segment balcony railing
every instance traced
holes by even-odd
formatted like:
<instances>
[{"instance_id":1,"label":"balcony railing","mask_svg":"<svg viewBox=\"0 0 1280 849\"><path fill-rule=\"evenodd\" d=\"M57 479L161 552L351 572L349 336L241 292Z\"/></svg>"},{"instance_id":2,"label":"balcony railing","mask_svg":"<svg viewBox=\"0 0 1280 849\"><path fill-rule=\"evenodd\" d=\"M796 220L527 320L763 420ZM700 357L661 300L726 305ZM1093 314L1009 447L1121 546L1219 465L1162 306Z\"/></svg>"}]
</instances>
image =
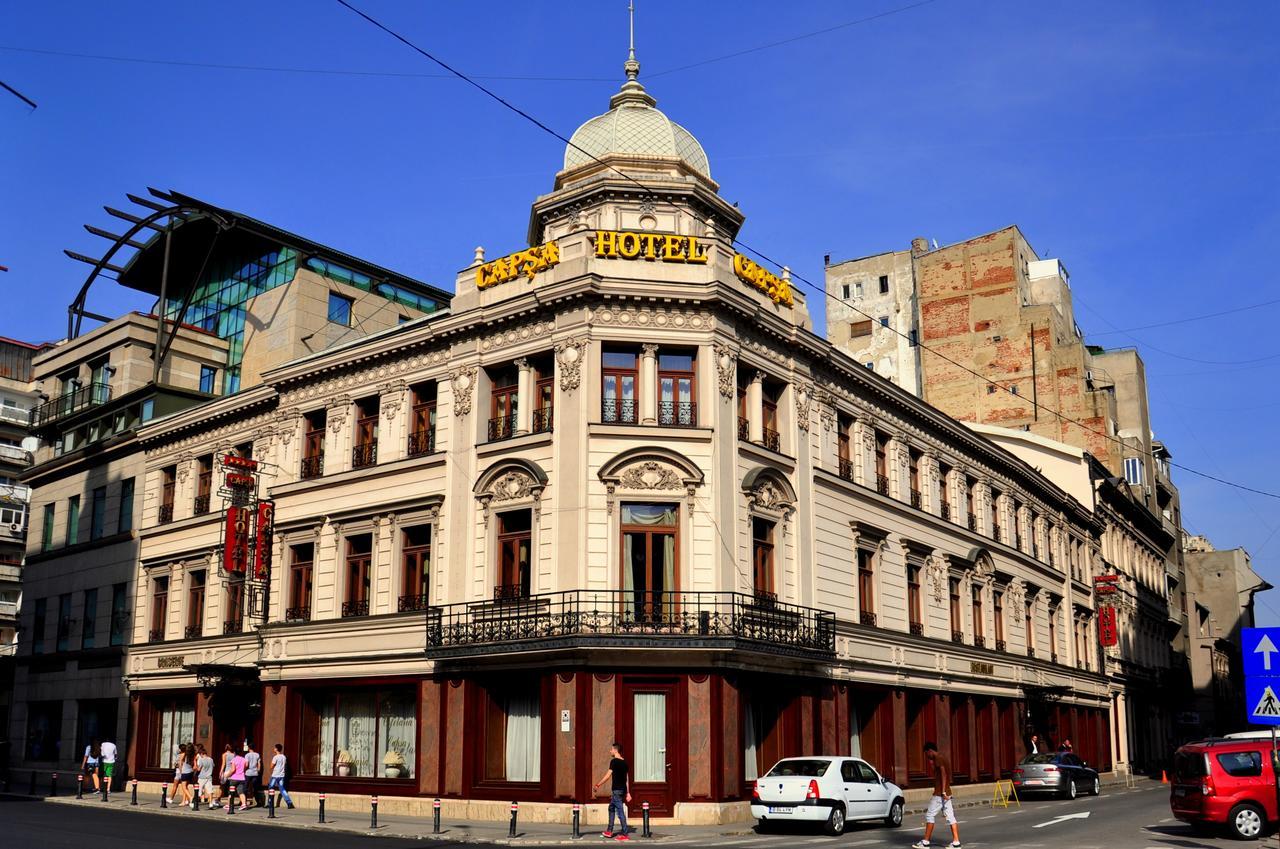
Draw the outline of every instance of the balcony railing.
<instances>
[{"instance_id":1,"label":"balcony railing","mask_svg":"<svg viewBox=\"0 0 1280 849\"><path fill-rule=\"evenodd\" d=\"M976 532L977 530L977 517L973 512L968 513L967 522L969 530Z\"/></svg>"},{"instance_id":2,"label":"balcony railing","mask_svg":"<svg viewBox=\"0 0 1280 849\"><path fill-rule=\"evenodd\" d=\"M922 493L917 489L911 489L910 494L910 503L913 508L918 509L922 509Z\"/></svg>"},{"instance_id":3,"label":"balcony railing","mask_svg":"<svg viewBox=\"0 0 1280 849\"><path fill-rule=\"evenodd\" d=\"M487 429L487 437L488 441L493 441L505 439L512 437L515 431L515 417L510 415L500 416L489 419Z\"/></svg>"},{"instance_id":4,"label":"balcony railing","mask_svg":"<svg viewBox=\"0 0 1280 849\"><path fill-rule=\"evenodd\" d=\"M750 428L749 419L739 416L737 422L738 439L744 441L749 439Z\"/></svg>"},{"instance_id":5,"label":"balcony railing","mask_svg":"<svg viewBox=\"0 0 1280 849\"><path fill-rule=\"evenodd\" d=\"M4 484L0 486L0 501L11 503L18 503L29 504L32 490L30 486L22 484Z\"/></svg>"},{"instance_id":6,"label":"balcony railing","mask_svg":"<svg viewBox=\"0 0 1280 849\"><path fill-rule=\"evenodd\" d=\"M234 617L224 621L223 626L223 634L226 635L241 633L243 630L243 617Z\"/></svg>"},{"instance_id":7,"label":"balcony railing","mask_svg":"<svg viewBox=\"0 0 1280 849\"><path fill-rule=\"evenodd\" d=\"M367 616L369 613L369 603L367 599L364 600L351 601L343 602L341 608L341 616L345 618L350 617Z\"/></svg>"},{"instance_id":8,"label":"balcony railing","mask_svg":"<svg viewBox=\"0 0 1280 849\"><path fill-rule=\"evenodd\" d=\"M950 503L942 502L940 505L940 516L945 520L951 520L952 514Z\"/></svg>"},{"instance_id":9,"label":"balcony railing","mask_svg":"<svg viewBox=\"0 0 1280 849\"><path fill-rule=\"evenodd\" d=\"M285 612L285 621L290 622L309 621L311 618L311 608L308 606L288 607Z\"/></svg>"},{"instance_id":10,"label":"balcony railing","mask_svg":"<svg viewBox=\"0 0 1280 849\"><path fill-rule=\"evenodd\" d=\"M494 601L509 601L523 599L529 597L530 593L528 587L522 583L515 583L513 584L500 584L495 586L493 594Z\"/></svg>"},{"instance_id":11,"label":"balcony railing","mask_svg":"<svg viewBox=\"0 0 1280 849\"><path fill-rule=\"evenodd\" d=\"M313 479L319 477L323 474L324 466L324 455L322 451L321 453L311 456L304 457L301 463L300 476L302 480Z\"/></svg>"},{"instance_id":12,"label":"balcony railing","mask_svg":"<svg viewBox=\"0 0 1280 849\"><path fill-rule=\"evenodd\" d=\"M412 594L400 596L398 602L398 611L401 612L426 610L429 606L428 594Z\"/></svg>"},{"instance_id":13,"label":"balcony railing","mask_svg":"<svg viewBox=\"0 0 1280 849\"><path fill-rule=\"evenodd\" d=\"M0 445L0 460L6 461L23 465L29 465L32 461L32 454L18 446L6 445Z\"/></svg>"},{"instance_id":14,"label":"balcony railing","mask_svg":"<svg viewBox=\"0 0 1280 849\"><path fill-rule=\"evenodd\" d=\"M982 635L975 635L973 644L976 647L982 648L985 647L985 637Z\"/></svg>"},{"instance_id":15,"label":"balcony railing","mask_svg":"<svg viewBox=\"0 0 1280 849\"><path fill-rule=\"evenodd\" d=\"M1051 653L1050 657L1051 663L1057 664L1059 659L1059 655L1055 653Z\"/></svg>"},{"instance_id":16,"label":"balcony railing","mask_svg":"<svg viewBox=\"0 0 1280 849\"><path fill-rule=\"evenodd\" d=\"M458 655L517 649L569 648L585 644L622 646L747 648L767 653L808 656L834 656L835 647L835 617L831 612L774 601L764 604L752 594L725 592L651 593L644 592L573 590L555 593L532 595L514 600L465 603L431 607L427 611L427 652L433 655Z\"/></svg>"},{"instance_id":17,"label":"balcony railing","mask_svg":"<svg viewBox=\"0 0 1280 849\"><path fill-rule=\"evenodd\" d=\"M151 628L148 633L148 642L162 642L164 639L164 628Z\"/></svg>"},{"instance_id":18,"label":"balcony railing","mask_svg":"<svg viewBox=\"0 0 1280 849\"><path fill-rule=\"evenodd\" d=\"M877 621L877 617L875 613L870 611L860 611L860 624L865 626L874 627Z\"/></svg>"},{"instance_id":19,"label":"balcony railing","mask_svg":"<svg viewBox=\"0 0 1280 849\"><path fill-rule=\"evenodd\" d=\"M209 512L210 506L210 495L206 494L197 496L194 500L194 515L203 515Z\"/></svg>"},{"instance_id":20,"label":"balcony railing","mask_svg":"<svg viewBox=\"0 0 1280 849\"><path fill-rule=\"evenodd\" d=\"M855 476L854 463L849 459L840 457L838 465L838 473L841 478L851 482L855 481Z\"/></svg>"},{"instance_id":21,"label":"balcony railing","mask_svg":"<svg viewBox=\"0 0 1280 849\"><path fill-rule=\"evenodd\" d=\"M780 435L778 431L767 428L762 428L762 439L761 444L766 448L775 452L780 452Z\"/></svg>"},{"instance_id":22,"label":"balcony railing","mask_svg":"<svg viewBox=\"0 0 1280 849\"><path fill-rule=\"evenodd\" d=\"M889 495L889 480L887 476L883 474L877 474L876 479L876 483L877 491L883 495Z\"/></svg>"},{"instance_id":23,"label":"balcony railing","mask_svg":"<svg viewBox=\"0 0 1280 849\"><path fill-rule=\"evenodd\" d=\"M997 639L995 642L995 650L999 652L1005 652L1007 649L1007 645L1005 640L1001 639Z\"/></svg>"},{"instance_id":24,"label":"balcony railing","mask_svg":"<svg viewBox=\"0 0 1280 849\"><path fill-rule=\"evenodd\" d=\"M992 539L999 541L1003 541L1001 525L998 522L992 521Z\"/></svg>"},{"instance_id":25,"label":"balcony railing","mask_svg":"<svg viewBox=\"0 0 1280 849\"><path fill-rule=\"evenodd\" d=\"M5 406L0 406L0 421L16 424L26 427L30 425L31 414L28 410Z\"/></svg>"},{"instance_id":26,"label":"balcony railing","mask_svg":"<svg viewBox=\"0 0 1280 849\"><path fill-rule=\"evenodd\" d=\"M606 424L637 424L636 401L632 399L602 398L601 421Z\"/></svg>"},{"instance_id":27,"label":"balcony railing","mask_svg":"<svg viewBox=\"0 0 1280 849\"><path fill-rule=\"evenodd\" d=\"M660 401L658 411L659 425L683 427L693 427L697 425L697 406L695 402Z\"/></svg>"},{"instance_id":28,"label":"balcony railing","mask_svg":"<svg viewBox=\"0 0 1280 849\"><path fill-rule=\"evenodd\" d=\"M923 636L924 632L924 627L922 622L910 622L910 633L917 636Z\"/></svg>"},{"instance_id":29,"label":"balcony railing","mask_svg":"<svg viewBox=\"0 0 1280 849\"><path fill-rule=\"evenodd\" d=\"M35 408L30 412L29 423L32 428L38 428L86 409L105 404L110 401L112 394L112 387L106 383L93 383L53 399Z\"/></svg>"},{"instance_id":30,"label":"balcony railing","mask_svg":"<svg viewBox=\"0 0 1280 849\"><path fill-rule=\"evenodd\" d=\"M963 644L964 640L964 636L962 631L954 630L951 633L951 639L953 643L959 644Z\"/></svg>"},{"instance_id":31,"label":"balcony railing","mask_svg":"<svg viewBox=\"0 0 1280 849\"><path fill-rule=\"evenodd\" d=\"M173 521L174 508L173 504L161 504L158 511L158 524L167 524Z\"/></svg>"},{"instance_id":32,"label":"balcony railing","mask_svg":"<svg viewBox=\"0 0 1280 849\"><path fill-rule=\"evenodd\" d=\"M435 450L435 433L434 429L416 430L410 434L408 444L408 453L409 457L416 457L431 453Z\"/></svg>"},{"instance_id":33,"label":"balcony railing","mask_svg":"<svg viewBox=\"0 0 1280 849\"><path fill-rule=\"evenodd\" d=\"M1027 647L1027 656L1030 658L1036 658L1036 651L1034 647Z\"/></svg>"},{"instance_id":34,"label":"balcony railing","mask_svg":"<svg viewBox=\"0 0 1280 849\"><path fill-rule=\"evenodd\" d=\"M352 469L366 468L375 465L377 461L377 439L372 439L367 442L355 445L352 450Z\"/></svg>"},{"instance_id":35,"label":"balcony railing","mask_svg":"<svg viewBox=\"0 0 1280 849\"><path fill-rule=\"evenodd\" d=\"M554 419L553 412L553 407L550 406L534 411L532 415L531 428L532 433L552 432L553 428Z\"/></svg>"},{"instance_id":36,"label":"balcony railing","mask_svg":"<svg viewBox=\"0 0 1280 849\"><path fill-rule=\"evenodd\" d=\"M192 639L199 638L202 634L203 628L202 624L193 624L185 627L184 632L184 639Z\"/></svg>"}]
</instances>

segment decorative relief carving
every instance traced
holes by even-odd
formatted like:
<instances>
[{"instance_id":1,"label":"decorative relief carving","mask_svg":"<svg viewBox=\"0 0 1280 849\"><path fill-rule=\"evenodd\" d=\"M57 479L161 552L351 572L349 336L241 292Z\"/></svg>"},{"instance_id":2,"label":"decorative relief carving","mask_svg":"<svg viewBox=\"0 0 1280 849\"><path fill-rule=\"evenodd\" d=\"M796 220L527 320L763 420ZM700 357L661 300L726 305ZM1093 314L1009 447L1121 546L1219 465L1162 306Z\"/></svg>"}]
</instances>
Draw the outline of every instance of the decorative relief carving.
<instances>
[{"instance_id":1,"label":"decorative relief carving","mask_svg":"<svg viewBox=\"0 0 1280 849\"><path fill-rule=\"evenodd\" d=\"M948 570L946 565L941 558L934 556L929 559L927 570L928 578L935 604L940 605L944 603L947 595L947 586Z\"/></svg>"},{"instance_id":2,"label":"decorative relief carving","mask_svg":"<svg viewBox=\"0 0 1280 849\"><path fill-rule=\"evenodd\" d=\"M477 370L474 366L457 369L450 373L450 378L453 393L454 413L459 416L466 416L471 412L473 391L476 381Z\"/></svg>"},{"instance_id":3,"label":"decorative relief carving","mask_svg":"<svg viewBox=\"0 0 1280 849\"><path fill-rule=\"evenodd\" d=\"M395 380L384 383L380 388L380 406L383 417L389 422L395 420L403 403L403 398L406 385L404 380Z\"/></svg>"},{"instance_id":4,"label":"decorative relief carving","mask_svg":"<svg viewBox=\"0 0 1280 849\"><path fill-rule=\"evenodd\" d=\"M560 384L561 390L567 392L575 390L580 386L581 378L581 369L585 354L587 343L586 339L573 339L560 342L555 347L555 357L560 373Z\"/></svg>"},{"instance_id":5,"label":"decorative relief carving","mask_svg":"<svg viewBox=\"0 0 1280 849\"><path fill-rule=\"evenodd\" d=\"M657 357L658 345L651 343L646 343L641 345L643 357L654 358Z\"/></svg>"},{"instance_id":6,"label":"decorative relief carving","mask_svg":"<svg viewBox=\"0 0 1280 849\"><path fill-rule=\"evenodd\" d=\"M676 490L683 489L685 485L678 472L670 467L655 461L646 461L628 467L619 477L618 485L625 489L638 490Z\"/></svg>"},{"instance_id":7,"label":"decorative relief carving","mask_svg":"<svg viewBox=\"0 0 1280 849\"><path fill-rule=\"evenodd\" d=\"M496 477L482 494L478 496L482 506L484 524L488 525L492 505L532 500L535 520L540 512L540 501L544 485L523 470L513 468Z\"/></svg>"},{"instance_id":8,"label":"decorative relief carving","mask_svg":"<svg viewBox=\"0 0 1280 849\"><path fill-rule=\"evenodd\" d=\"M1015 578L1008 583L1007 588L1006 597L1011 617L1019 618L1024 615L1026 600L1026 587L1024 582L1020 579Z\"/></svg>"},{"instance_id":9,"label":"decorative relief carving","mask_svg":"<svg viewBox=\"0 0 1280 849\"><path fill-rule=\"evenodd\" d=\"M190 454L184 453L176 460L176 477L179 484L185 483L190 473L192 462L192 458Z\"/></svg>"},{"instance_id":10,"label":"decorative relief carving","mask_svg":"<svg viewBox=\"0 0 1280 849\"><path fill-rule=\"evenodd\" d=\"M794 507L787 494L776 482L766 478L754 487L748 494L749 508L782 513L789 515Z\"/></svg>"},{"instance_id":11,"label":"decorative relief carving","mask_svg":"<svg viewBox=\"0 0 1280 849\"><path fill-rule=\"evenodd\" d=\"M829 432L835 427L836 419L835 400L829 391L819 387L814 390L814 400L818 404L820 421L824 430Z\"/></svg>"},{"instance_id":12,"label":"decorative relief carving","mask_svg":"<svg viewBox=\"0 0 1280 849\"><path fill-rule=\"evenodd\" d=\"M808 432L810 424L810 409L814 389L813 384L806 382L801 382L796 385L797 417L797 426L802 430Z\"/></svg>"},{"instance_id":13,"label":"decorative relief carving","mask_svg":"<svg viewBox=\"0 0 1280 849\"><path fill-rule=\"evenodd\" d=\"M733 398L736 390L736 369L737 353L727 346L718 343L713 346L720 395L726 398Z\"/></svg>"},{"instance_id":14,"label":"decorative relief carving","mask_svg":"<svg viewBox=\"0 0 1280 849\"><path fill-rule=\"evenodd\" d=\"M628 327L671 327L679 329L687 328L697 330L714 328L714 321L710 313L674 310L605 306L596 309L592 316L592 322L604 325Z\"/></svg>"},{"instance_id":15,"label":"decorative relief carving","mask_svg":"<svg viewBox=\"0 0 1280 849\"><path fill-rule=\"evenodd\" d=\"M479 346L482 351L488 351L495 350L525 341L540 339L548 337L554 332L555 325L553 320L542 320L528 323L501 331L482 339Z\"/></svg>"}]
</instances>

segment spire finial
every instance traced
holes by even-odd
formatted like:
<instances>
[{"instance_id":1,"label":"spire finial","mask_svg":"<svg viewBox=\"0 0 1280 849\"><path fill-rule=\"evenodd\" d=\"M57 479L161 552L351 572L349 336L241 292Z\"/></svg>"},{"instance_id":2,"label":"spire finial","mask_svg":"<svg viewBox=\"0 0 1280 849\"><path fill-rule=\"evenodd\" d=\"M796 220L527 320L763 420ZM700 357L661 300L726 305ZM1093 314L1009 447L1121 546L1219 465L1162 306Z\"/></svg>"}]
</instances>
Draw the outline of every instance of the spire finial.
<instances>
[{"instance_id":1,"label":"spire finial","mask_svg":"<svg viewBox=\"0 0 1280 849\"><path fill-rule=\"evenodd\" d=\"M624 65L624 69L627 79L634 82L638 77L640 66L635 57L634 38L634 4L633 0L629 0L628 6L629 20L629 47L628 58Z\"/></svg>"}]
</instances>

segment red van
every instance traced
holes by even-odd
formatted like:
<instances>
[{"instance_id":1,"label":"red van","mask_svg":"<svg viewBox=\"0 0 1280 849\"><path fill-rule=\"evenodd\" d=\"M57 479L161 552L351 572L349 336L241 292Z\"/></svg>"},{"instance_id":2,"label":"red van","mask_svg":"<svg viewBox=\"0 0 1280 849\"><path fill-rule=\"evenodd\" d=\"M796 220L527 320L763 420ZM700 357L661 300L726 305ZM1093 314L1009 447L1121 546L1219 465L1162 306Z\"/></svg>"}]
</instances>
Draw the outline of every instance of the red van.
<instances>
[{"instance_id":1,"label":"red van","mask_svg":"<svg viewBox=\"0 0 1280 849\"><path fill-rule=\"evenodd\" d=\"M1268 826L1278 822L1275 781L1269 739L1214 739L1184 745L1175 752L1170 801L1172 812L1176 818L1206 831L1224 825L1233 838L1250 840L1262 837Z\"/></svg>"}]
</instances>

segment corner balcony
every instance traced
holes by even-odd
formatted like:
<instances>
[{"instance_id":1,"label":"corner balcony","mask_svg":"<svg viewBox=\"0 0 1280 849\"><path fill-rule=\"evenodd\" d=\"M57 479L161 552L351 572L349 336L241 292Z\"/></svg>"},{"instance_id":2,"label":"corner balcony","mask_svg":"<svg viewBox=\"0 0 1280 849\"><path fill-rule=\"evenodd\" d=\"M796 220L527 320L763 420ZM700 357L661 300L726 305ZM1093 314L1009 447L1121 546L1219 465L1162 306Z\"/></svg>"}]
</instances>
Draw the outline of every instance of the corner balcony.
<instances>
[{"instance_id":1,"label":"corner balcony","mask_svg":"<svg viewBox=\"0 0 1280 849\"><path fill-rule=\"evenodd\" d=\"M647 593L630 591L571 590L560 592L427 607L426 653L429 658L442 659L587 648L695 649L742 652L821 661L835 656L835 618L832 612L774 601L769 597L730 592Z\"/></svg>"},{"instance_id":2,"label":"corner balcony","mask_svg":"<svg viewBox=\"0 0 1280 849\"><path fill-rule=\"evenodd\" d=\"M29 427L36 430L82 411L108 403L112 396L112 388L109 384L99 382L78 388L73 391L50 400L34 408L29 414Z\"/></svg>"}]
</instances>

